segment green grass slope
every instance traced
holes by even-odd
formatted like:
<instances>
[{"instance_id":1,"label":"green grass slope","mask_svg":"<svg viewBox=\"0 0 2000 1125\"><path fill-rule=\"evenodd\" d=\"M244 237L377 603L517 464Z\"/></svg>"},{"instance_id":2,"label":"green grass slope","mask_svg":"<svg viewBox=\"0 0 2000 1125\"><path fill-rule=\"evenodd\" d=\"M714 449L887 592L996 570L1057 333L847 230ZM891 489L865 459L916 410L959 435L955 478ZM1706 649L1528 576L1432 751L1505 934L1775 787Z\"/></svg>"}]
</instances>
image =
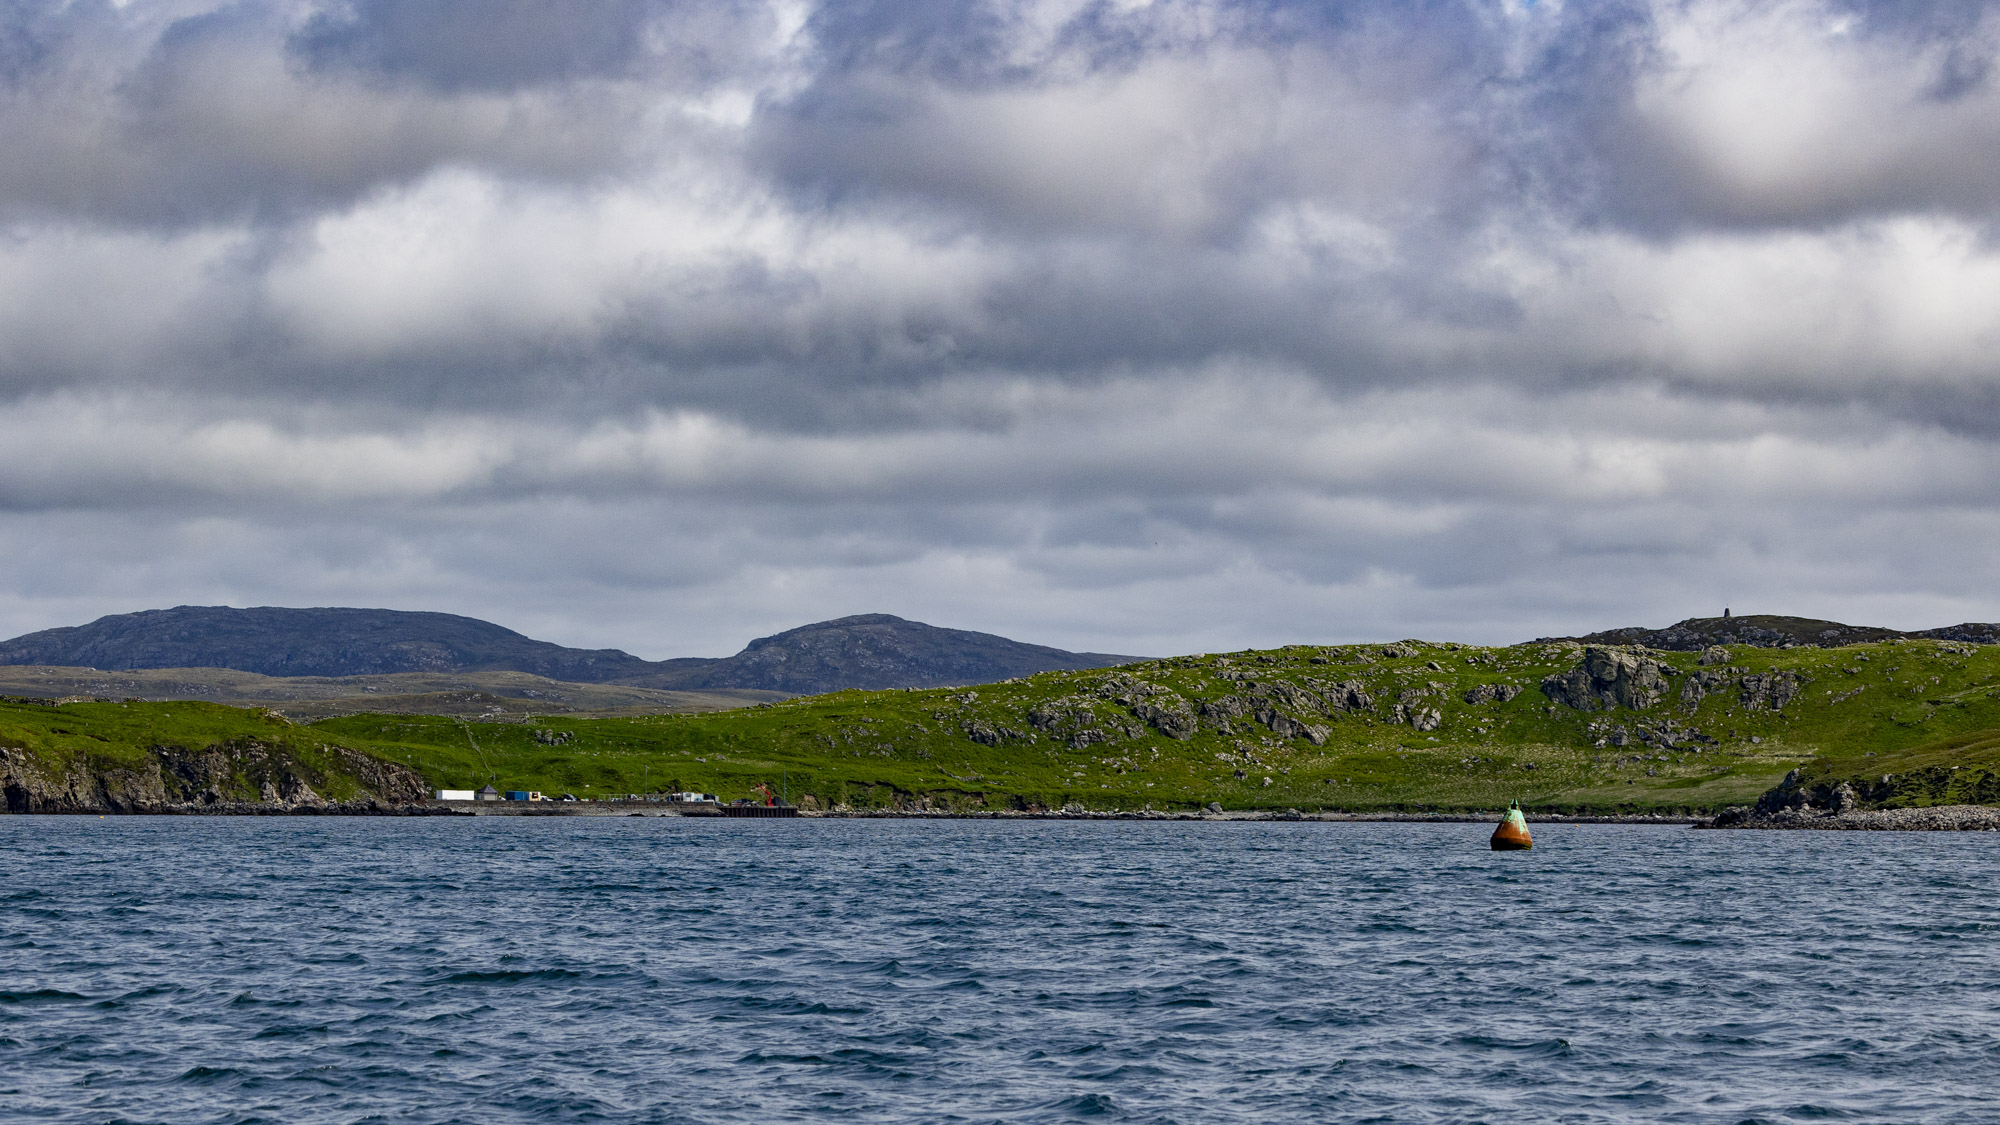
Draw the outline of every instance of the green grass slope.
<instances>
[{"instance_id":1,"label":"green grass slope","mask_svg":"<svg viewBox=\"0 0 2000 1125\"><path fill-rule=\"evenodd\" d=\"M1592 812L1706 810L1751 802L1797 764L1900 752L2000 726L2000 647L1906 639L1841 648L1729 649L1726 654L1624 649L1622 679L1592 680L1578 644L1542 643L1500 648L1409 642L1383 646L1312 646L1166 659L1109 669L1048 673L978 688L838 693L713 714L486 723L422 716L359 715L323 721L310 729L406 765L441 787L530 788L589 797L686 788L747 797L763 784L813 806L959 808L1188 808L1218 802L1229 809L1487 810L1517 798L1534 810ZM1573 707L1543 693L1544 679L1568 676Z\"/></svg>"}]
</instances>

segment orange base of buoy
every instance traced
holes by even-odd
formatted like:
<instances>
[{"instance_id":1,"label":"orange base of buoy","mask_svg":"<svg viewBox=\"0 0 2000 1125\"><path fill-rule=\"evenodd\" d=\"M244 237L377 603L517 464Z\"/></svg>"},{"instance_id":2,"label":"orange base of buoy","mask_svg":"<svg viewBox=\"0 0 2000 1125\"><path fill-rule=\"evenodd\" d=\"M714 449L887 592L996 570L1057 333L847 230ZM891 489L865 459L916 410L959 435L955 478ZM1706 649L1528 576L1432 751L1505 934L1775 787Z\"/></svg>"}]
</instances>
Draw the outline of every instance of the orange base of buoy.
<instances>
[{"instance_id":1,"label":"orange base of buoy","mask_svg":"<svg viewBox=\"0 0 2000 1125\"><path fill-rule=\"evenodd\" d=\"M1493 851L1532 849L1532 841L1524 816L1516 803L1506 813L1493 834L1490 843Z\"/></svg>"}]
</instances>

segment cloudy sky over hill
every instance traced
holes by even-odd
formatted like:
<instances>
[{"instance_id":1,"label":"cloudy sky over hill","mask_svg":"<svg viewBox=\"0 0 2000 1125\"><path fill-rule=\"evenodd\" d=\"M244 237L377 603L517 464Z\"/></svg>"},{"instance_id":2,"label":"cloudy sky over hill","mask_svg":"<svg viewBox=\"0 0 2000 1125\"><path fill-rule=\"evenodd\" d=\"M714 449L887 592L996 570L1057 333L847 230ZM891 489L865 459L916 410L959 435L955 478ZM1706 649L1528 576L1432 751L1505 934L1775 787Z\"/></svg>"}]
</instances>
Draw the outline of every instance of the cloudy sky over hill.
<instances>
[{"instance_id":1,"label":"cloudy sky over hill","mask_svg":"<svg viewBox=\"0 0 2000 1125\"><path fill-rule=\"evenodd\" d=\"M1487 0L1278 3L355 0L351 3L0 0L0 566L0 634L177 603L381 606L472 613L553 640L660 656L729 653L745 639L815 619L877 611L1094 651L1149 652L1408 636L1500 642L1736 608L1914 627L2000 618L2000 3Z\"/></svg>"}]
</instances>

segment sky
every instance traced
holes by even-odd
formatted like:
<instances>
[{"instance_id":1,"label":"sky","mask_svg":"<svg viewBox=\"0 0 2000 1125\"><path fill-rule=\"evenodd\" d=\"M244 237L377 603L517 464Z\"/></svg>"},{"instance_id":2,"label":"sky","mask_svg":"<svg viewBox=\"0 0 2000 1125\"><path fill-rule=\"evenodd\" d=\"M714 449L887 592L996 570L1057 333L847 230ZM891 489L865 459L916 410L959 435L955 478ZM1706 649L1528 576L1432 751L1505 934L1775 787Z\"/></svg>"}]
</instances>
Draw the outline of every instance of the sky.
<instances>
[{"instance_id":1,"label":"sky","mask_svg":"<svg viewBox=\"0 0 2000 1125\"><path fill-rule=\"evenodd\" d=\"M1961 0L1375 0L1217 3L1206 0L350 0L0 0L0 636L172 604L368 606L467 613L561 643L660 657L731 654L749 639L812 621L872 611L1081 650L1145 655L1416 637L1490 644L1721 613L1785 613L1912 629L2000 617L2000 4Z\"/></svg>"}]
</instances>

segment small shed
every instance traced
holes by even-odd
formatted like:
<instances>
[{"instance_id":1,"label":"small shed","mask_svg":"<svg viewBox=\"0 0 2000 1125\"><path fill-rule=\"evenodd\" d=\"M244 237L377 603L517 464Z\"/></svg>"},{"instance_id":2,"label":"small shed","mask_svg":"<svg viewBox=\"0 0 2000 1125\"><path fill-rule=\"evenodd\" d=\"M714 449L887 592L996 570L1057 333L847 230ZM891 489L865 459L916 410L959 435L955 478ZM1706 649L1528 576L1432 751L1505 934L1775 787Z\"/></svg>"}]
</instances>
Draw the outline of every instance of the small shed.
<instances>
[{"instance_id":1,"label":"small shed","mask_svg":"<svg viewBox=\"0 0 2000 1125\"><path fill-rule=\"evenodd\" d=\"M497 801L502 799L502 795L493 785L489 784L477 791L476 799L482 801Z\"/></svg>"}]
</instances>

